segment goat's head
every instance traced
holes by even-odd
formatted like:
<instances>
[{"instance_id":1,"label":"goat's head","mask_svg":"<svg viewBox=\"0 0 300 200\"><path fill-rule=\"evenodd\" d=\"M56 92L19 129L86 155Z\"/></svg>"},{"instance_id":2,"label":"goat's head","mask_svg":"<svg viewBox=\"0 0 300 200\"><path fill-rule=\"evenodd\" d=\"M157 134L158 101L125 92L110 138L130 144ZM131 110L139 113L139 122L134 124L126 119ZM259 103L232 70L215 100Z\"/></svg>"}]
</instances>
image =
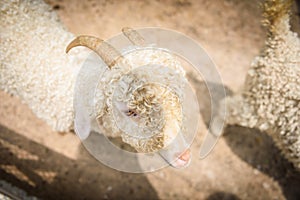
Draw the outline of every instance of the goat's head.
<instances>
[{"instance_id":1,"label":"goat's head","mask_svg":"<svg viewBox=\"0 0 300 200\"><path fill-rule=\"evenodd\" d=\"M97 53L107 65L110 70L105 71L109 77L113 77L108 84L99 86L105 90L105 105L97 115L97 120L100 126L107 132L113 132L114 135L120 135L123 141L133 147L139 152L148 153L155 152L159 152L165 160L175 167L180 167L187 166L191 159L190 151L183 136L184 132L183 122L184 116L182 109L182 101L180 92L183 88L184 77L180 74L180 70L174 71L159 65L147 65L140 68L133 66L127 58L119 53L115 48L102 40L91 36L79 36L71 42L67 48L67 52L72 48L78 46L84 46L89 48ZM133 56L144 56L157 54L163 57L165 52L150 53L142 50ZM141 44L142 38L134 38L133 40ZM152 78L154 77L158 80L165 82L167 84L160 84ZM130 31L126 34L136 34ZM132 39L132 35L129 35L129 39Z\"/></svg>"}]
</instances>

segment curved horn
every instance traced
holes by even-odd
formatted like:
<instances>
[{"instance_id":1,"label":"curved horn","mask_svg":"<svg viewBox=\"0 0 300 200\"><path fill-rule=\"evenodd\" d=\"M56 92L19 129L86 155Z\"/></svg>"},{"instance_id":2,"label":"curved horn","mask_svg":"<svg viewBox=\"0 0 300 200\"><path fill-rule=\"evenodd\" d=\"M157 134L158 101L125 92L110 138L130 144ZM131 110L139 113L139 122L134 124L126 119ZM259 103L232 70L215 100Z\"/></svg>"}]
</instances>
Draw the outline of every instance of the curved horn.
<instances>
[{"instance_id":1,"label":"curved horn","mask_svg":"<svg viewBox=\"0 0 300 200\"><path fill-rule=\"evenodd\" d=\"M140 46L145 46L146 43L144 39L137 31L133 29L128 27L124 27L122 30L123 34L135 45Z\"/></svg>"},{"instance_id":2,"label":"curved horn","mask_svg":"<svg viewBox=\"0 0 300 200\"><path fill-rule=\"evenodd\" d=\"M112 46L108 43L100 39L93 36L82 35L77 37L72 41L70 42L66 49L66 53L67 53L73 48L79 46L84 46L96 52L101 58L108 66L110 68L114 65L119 58L123 58L121 54Z\"/></svg>"}]
</instances>

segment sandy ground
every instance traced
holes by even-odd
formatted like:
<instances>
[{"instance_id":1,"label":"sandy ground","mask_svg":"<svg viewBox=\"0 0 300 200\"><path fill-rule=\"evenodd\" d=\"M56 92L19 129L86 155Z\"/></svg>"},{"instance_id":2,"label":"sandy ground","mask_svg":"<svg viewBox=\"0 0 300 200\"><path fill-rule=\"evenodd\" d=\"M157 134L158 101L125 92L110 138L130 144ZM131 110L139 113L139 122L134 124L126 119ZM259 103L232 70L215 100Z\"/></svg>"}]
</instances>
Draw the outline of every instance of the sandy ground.
<instances>
[{"instance_id":1,"label":"sandy ground","mask_svg":"<svg viewBox=\"0 0 300 200\"><path fill-rule=\"evenodd\" d=\"M234 126L228 127L211 155L202 161L197 158L198 152L206 129L204 113L201 128L192 146L193 160L189 168L178 170L168 167L153 173L141 174L133 174L118 172L103 165L90 156L73 133L60 133L54 132L43 122L35 117L26 105L19 100L0 91L0 178L26 191L29 195L36 196L42 199L201 199L209 200L262 199L300 199L300 174L282 157L270 138L265 134L257 130ZM50 0L48 1L58 13L66 27L73 33L95 35L105 39L117 34L123 26L138 27L155 26L177 30L197 40L206 50L217 65L229 94L238 91L242 86L246 72L254 56L258 54L264 43L265 33L260 24L260 11L257 0L253 1L237 0L220 0L208 1L202 0L148 1L92 1ZM297 19L293 23L298 31L298 23Z\"/></svg>"}]
</instances>

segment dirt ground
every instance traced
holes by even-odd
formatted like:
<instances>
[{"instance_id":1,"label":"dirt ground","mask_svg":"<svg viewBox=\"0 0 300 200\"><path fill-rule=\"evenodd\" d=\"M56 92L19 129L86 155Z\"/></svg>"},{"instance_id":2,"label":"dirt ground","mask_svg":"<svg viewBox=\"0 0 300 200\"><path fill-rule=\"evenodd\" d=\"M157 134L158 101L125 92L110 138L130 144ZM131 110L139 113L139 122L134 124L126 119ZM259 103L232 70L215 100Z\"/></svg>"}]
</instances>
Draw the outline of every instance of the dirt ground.
<instances>
[{"instance_id":1,"label":"dirt ground","mask_svg":"<svg viewBox=\"0 0 300 200\"><path fill-rule=\"evenodd\" d=\"M88 154L74 133L60 133L54 132L42 121L36 118L26 105L22 104L20 100L0 91L0 178L26 191L29 195L44 199L158 199L243 200L263 200L300 199L300 174L282 157L270 138L266 134L254 129L232 126L226 128L224 136L220 140L212 153L203 160L197 158L204 133L206 129L204 120L192 146L193 160L188 168L179 170L169 167L152 173L142 174L132 174L120 172L103 165ZM91 0L87 1L73 0L48 0L47 2L57 11L63 22L70 31L76 34L84 34L95 35L105 39L119 33L123 26L142 27L155 26L177 30L193 38L202 45L217 65L229 94L238 91L242 85L251 61L264 45L265 31L260 25L261 15L258 1L234 0L216 0L212 1L198 0L154 1L150 0L142 1L123 1L119 0L99 1ZM296 19L293 23L297 29L299 21Z\"/></svg>"}]
</instances>

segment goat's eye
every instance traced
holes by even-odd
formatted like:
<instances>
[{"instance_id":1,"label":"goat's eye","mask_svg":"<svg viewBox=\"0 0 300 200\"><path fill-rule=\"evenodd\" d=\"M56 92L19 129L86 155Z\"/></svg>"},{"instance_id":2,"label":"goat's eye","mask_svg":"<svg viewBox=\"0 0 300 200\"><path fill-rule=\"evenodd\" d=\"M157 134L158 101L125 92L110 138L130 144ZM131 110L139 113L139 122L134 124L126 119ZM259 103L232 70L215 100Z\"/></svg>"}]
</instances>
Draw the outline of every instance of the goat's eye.
<instances>
[{"instance_id":1,"label":"goat's eye","mask_svg":"<svg viewBox=\"0 0 300 200\"><path fill-rule=\"evenodd\" d=\"M128 110L126 113L127 116L132 117L137 117L138 115L135 111L131 110Z\"/></svg>"}]
</instances>

